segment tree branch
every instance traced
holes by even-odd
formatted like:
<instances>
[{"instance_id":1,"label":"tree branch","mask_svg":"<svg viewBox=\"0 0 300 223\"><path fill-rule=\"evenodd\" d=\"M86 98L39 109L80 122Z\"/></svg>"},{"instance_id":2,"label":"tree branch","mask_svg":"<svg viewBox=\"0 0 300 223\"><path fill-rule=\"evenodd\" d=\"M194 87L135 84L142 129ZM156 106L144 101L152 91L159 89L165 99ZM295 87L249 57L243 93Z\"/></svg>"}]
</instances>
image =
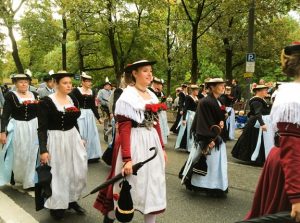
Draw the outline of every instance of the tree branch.
<instances>
[{"instance_id":1,"label":"tree branch","mask_svg":"<svg viewBox=\"0 0 300 223\"><path fill-rule=\"evenodd\" d=\"M198 39L208 31L209 29L210 28L223 16L219 15L215 20L202 31L197 37L197 39Z\"/></svg>"},{"instance_id":2,"label":"tree branch","mask_svg":"<svg viewBox=\"0 0 300 223\"><path fill-rule=\"evenodd\" d=\"M20 2L18 7L14 10L12 12L15 14L18 12L26 0L21 0L21 2Z\"/></svg>"},{"instance_id":3,"label":"tree branch","mask_svg":"<svg viewBox=\"0 0 300 223\"><path fill-rule=\"evenodd\" d=\"M194 23L194 22L190 14L184 1L185 0L181 0L182 3L186 14L189 20L193 25Z\"/></svg>"}]
</instances>

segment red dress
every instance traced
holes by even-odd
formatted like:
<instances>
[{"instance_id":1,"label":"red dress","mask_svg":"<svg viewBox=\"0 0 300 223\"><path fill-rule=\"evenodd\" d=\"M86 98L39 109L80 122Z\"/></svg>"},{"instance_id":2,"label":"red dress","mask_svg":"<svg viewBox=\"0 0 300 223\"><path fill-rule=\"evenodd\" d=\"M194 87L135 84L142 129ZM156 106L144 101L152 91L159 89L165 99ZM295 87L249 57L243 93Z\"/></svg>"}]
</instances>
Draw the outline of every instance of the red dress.
<instances>
[{"instance_id":1,"label":"red dress","mask_svg":"<svg viewBox=\"0 0 300 223\"><path fill-rule=\"evenodd\" d=\"M275 147L272 149L264 166L254 197L252 208L247 215L246 220L264 215L271 214L283 211L291 211L291 204L300 202L300 126L296 124L286 123L278 123L277 125L280 138L279 140L280 144L279 148Z\"/></svg>"}]
</instances>

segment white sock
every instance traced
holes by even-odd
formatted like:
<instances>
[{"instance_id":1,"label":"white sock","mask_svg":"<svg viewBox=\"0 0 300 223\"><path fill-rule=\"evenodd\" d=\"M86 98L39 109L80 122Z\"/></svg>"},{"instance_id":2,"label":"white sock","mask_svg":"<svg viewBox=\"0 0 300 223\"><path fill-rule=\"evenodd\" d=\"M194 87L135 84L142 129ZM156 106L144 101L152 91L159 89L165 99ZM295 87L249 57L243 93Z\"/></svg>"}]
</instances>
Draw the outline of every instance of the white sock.
<instances>
[{"instance_id":1,"label":"white sock","mask_svg":"<svg viewBox=\"0 0 300 223\"><path fill-rule=\"evenodd\" d=\"M144 215L144 222L147 223L155 223L156 217L156 215L154 214L148 214Z\"/></svg>"}]
</instances>

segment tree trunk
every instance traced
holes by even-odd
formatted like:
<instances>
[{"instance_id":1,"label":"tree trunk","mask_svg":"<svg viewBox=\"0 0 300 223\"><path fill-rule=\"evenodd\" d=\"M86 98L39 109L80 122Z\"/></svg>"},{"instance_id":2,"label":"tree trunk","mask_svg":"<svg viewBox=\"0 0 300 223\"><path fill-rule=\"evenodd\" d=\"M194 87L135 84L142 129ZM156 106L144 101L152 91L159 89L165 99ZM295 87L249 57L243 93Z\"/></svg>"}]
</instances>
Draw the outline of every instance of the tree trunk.
<instances>
[{"instance_id":1,"label":"tree trunk","mask_svg":"<svg viewBox=\"0 0 300 223\"><path fill-rule=\"evenodd\" d=\"M170 16L171 12L170 3L168 0L168 8L167 25L167 37L166 41L167 53L167 95L170 95L171 89L171 76L172 72L171 67L171 46L172 48L170 41Z\"/></svg>"},{"instance_id":2,"label":"tree trunk","mask_svg":"<svg viewBox=\"0 0 300 223\"><path fill-rule=\"evenodd\" d=\"M18 73L24 73L24 69L22 63L20 59L17 45L13 32L13 28L11 25L10 27L6 27L8 28L8 32L12 45L12 55L17 69Z\"/></svg>"},{"instance_id":3,"label":"tree trunk","mask_svg":"<svg viewBox=\"0 0 300 223\"><path fill-rule=\"evenodd\" d=\"M192 59L191 76L191 83L193 84L197 83L198 77L198 61L197 42L198 24L193 24L192 29L192 41L191 45L192 51Z\"/></svg>"},{"instance_id":4,"label":"tree trunk","mask_svg":"<svg viewBox=\"0 0 300 223\"><path fill-rule=\"evenodd\" d=\"M225 49L226 60L225 61L225 74L226 80L230 81L230 84L233 77L232 72L233 52L230 46L228 38L224 38L223 41Z\"/></svg>"},{"instance_id":5,"label":"tree trunk","mask_svg":"<svg viewBox=\"0 0 300 223\"><path fill-rule=\"evenodd\" d=\"M62 46L62 68L63 70L67 70L67 51L66 47L67 41L67 23L65 14L63 13L62 17L63 29Z\"/></svg>"},{"instance_id":6,"label":"tree trunk","mask_svg":"<svg viewBox=\"0 0 300 223\"><path fill-rule=\"evenodd\" d=\"M84 58L82 52L82 46L80 36L80 32L77 30L75 34L76 41L76 45L78 58L78 68L81 74L82 71L84 71Z\"/></svg>"},{"instance_id":7,"label":"tree trunk","mask_svg":"<svg viewBox=\"0 0 300 223\"><path fill-rule=\"evenodd\" d=\"M107 11L108 9L107 19L109 23L108 33L108 37L109 39L112 56L114 65L115 76L118 82L119 79L120 81L120 73L118 57L118 53L117 48L115 42L115 37L114 28L112 25L112 4L111 0L108 0L107 3Z\"/></svg>"}]
</instances>

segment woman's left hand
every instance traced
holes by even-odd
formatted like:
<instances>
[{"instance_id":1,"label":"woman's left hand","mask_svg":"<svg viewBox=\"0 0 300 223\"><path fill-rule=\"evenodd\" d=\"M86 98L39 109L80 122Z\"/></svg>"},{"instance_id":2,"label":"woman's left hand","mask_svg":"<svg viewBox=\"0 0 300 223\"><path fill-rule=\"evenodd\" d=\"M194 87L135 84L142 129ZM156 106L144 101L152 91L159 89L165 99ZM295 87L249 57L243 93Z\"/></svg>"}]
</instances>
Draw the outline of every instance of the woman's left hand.
<instances>
[{"instance_id":1,"label":"woman's left hand","mask_svg":"<svg viewBox=\"0 0 300 223\"><path fill-rule=\"evenodd\" d=\"M292 204L292 206L291 217L295 219L296 222L300 222L300 203L296 203Z\"/></svg>"}]
</instances>

